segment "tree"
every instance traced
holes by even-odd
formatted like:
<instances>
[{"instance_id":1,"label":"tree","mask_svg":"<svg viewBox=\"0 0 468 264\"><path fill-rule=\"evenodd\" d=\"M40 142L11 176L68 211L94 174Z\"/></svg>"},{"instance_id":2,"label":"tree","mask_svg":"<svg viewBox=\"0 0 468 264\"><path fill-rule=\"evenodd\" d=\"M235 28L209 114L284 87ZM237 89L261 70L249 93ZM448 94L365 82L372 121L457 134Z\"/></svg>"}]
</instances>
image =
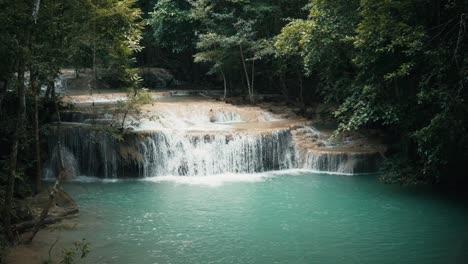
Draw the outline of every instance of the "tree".
<instances>
[{"instance_id":1,"label":"tree","mask_svg":"<svg viewBox=\"0 0 468 264\"><path fill-rule=\"evenodd\" d=\"M319 81L316 85L317 92L322 95L326 102L335 103L341 103L349 94L349 90L351 86L351 81L355 71L352 59L354 47L351 38L355 35L354 31L358 21L358 9L359 1L345 1L313 0L306 6L309 11L309 15L307 19L293 19L282 30L278 36L275 43L276 52L280 58L284 59L295 68L302 68L306 75Z\"/></svg>"},{"instance_id":2,"label":"tree","mask_svg":"<svg viewBox=\"0 0 468 264\"><path fill-rule=\"evenodd\" d=\"M123 132L126 127L126 121L129 115L139 115L141 112L141 108L143 105L150 104L152 100L151 94L144 90L140 87L142 80L135 71L132 79L134 83L132 87L127 90L127 100L124 101L120 101L117 103L116 112L122 115L122 117L119 130Z\"/></svg>"},{"instance_id":3,"label":"tree","mask_svg":"<svg viewBox=\"0 0 468 264\"><path fill-rule=\"evenodd\" d=\"M192 1L192 18L200 25L199 29L201 33L198 34L197 48L199 53L195 54L195 62L201 62L210 63L212 67L209 73L218 73L222 75L226 95L227 80L226 71L228 60L230 71L237 69L241 70L243 83L247 90L250 102L254 103L255 64L257 60L261 60L268 55L272 55L271 42L266 38L259 38L260 34L256 30L256 26L261 24L254 18L263 18L264 14L271 10L271 6L264 3L261 6L256 3L248 1L243 2L223 1L219 2L207 0Z\"/></svg>"},{"instance_id":4,"label":"tree","mask_svg":"<svg viewBox=\"0 0 468 264\"><path fill-rule=\"evenodd\" d=\"M106 71L118 74L117 82L121 85L132 86L134 70L130 69L134 61L134 52L140 50L139 42L141 35L140 10L133 7L135 0L101 0L77 0L67 1L47 0L0 2L0 17L3 23L0 36L0 53L7 63L0 66L0 107L2 118L0 162L5 163L6 157L5 149L10 149L8 172L3 210L3 228L11 242L15 240L10 228L12 204L14 197L15 179L22 176L24 171L30 168L32 159L36 165L36 191L40 190L40 163L39 110L50 110L50 101L44 102L46 107L40 107L39 88L45 83L51 88L62 67L75 63L81 67L93 66L87 58L99 59L101 65L106 67ZM28 138L35 138L35 157L28 157L30 152ZM29 70L29 84L27 87L25 77ZM55 92L52 88L53 101L57 103ZM3 138L9 138L8 142L4 142ZM33 102L28 104L30 96ZM14 88L9 93L7 88ZM5 172L2 165L2 176ZM57 175L59 183L61 176ZM80 57L85 54L85 58Z\"/></svg>"},{"instance_id":5,"label":"tree","mask_svg":"<svg viewBox=\"0 0 468 264\"><path fill-rule=\"evenodd\" d=\"M318 80L316 86L325 101L340 105L334 114L340 124L336 135L365 128L379 128L394 135L392 154L385 166L386 179L404 182L444 182L444 175L456 175L462 160L467 160L465 143L467 139L465 132L467 127L465 98L466 74L466 1L345 1L313 0L307 7L310 12L307 19L295 19L283 28L275 43L278 58L289 61L300 61L307 76ZM454 131L446 127L458 127Z\"/></svg>"},{"instance_id":6,"label":"tree","mask_svg":"<svg viewBox=\"0 0 468 264\"><path fill-rule=\"evenodd\" d=\"M186 0L160 0L155 4L153 12L149 13L150 17L147 22L153 29L153 36L155 41L162 47L170 49L175 53L179 53L184 51L193 49L195 38L195 30L196 26L190 15L190 3Z\"/></svg>"},{"instance_id":7,"label":"tree","mask_svg":"<svg viewBox=\"0 0 468 264\"><path fill-rule=\"evenodd\" d=\"M21 2L15 2L13 5L8 11L12 11L17 8L25 13L18 13L20 14L9 13L14 17L26 25L26 29L18 34L15 48L17 63L17 105L16 130L13 134L12 139L9 166L9 170L3 208L3 225L5 233L10 241L14 241L14 237L10 227L11 221L12 202L14 193L15 181L17 176L18 150L20 142L20 138L25 128L26 108L25 81L26 61L28 54L28 50L30 38L30 33L32 22L31 17L27 16L29 10L31 13L33 9L29 4Z\"/></svg>"},{"instance_id":8,"label":"tree","mask_svg":"<svg viewBox=\"0 0 468 264\"><path fill-rule=\"evenodd\" d=\"M211 65L210 72L209 70L208 74L221 74L223 80L224 94L223 99L226 99L227 93L227 81L226 76L223 69L227 55L229 51L228 47L224 46L224 38L214 33L209 33L200 35L199 40L197 44L197 49L201 51L194 55L194 62L199 63L206 63Z\"/></svg>"}]
</instances>

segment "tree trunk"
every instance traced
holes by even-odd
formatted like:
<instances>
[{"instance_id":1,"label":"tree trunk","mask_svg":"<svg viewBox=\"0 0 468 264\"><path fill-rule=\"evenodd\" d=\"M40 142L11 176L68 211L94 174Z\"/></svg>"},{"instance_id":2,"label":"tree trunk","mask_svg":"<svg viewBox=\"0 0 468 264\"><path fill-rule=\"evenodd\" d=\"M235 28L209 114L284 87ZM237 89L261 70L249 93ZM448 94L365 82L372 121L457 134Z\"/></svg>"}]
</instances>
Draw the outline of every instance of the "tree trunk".
<instances>
[{"instance_id":1,"label":"tree trunk","mask_svg":"<svg viewBox=\"0 0 468 264\"><path fill-rule=\"evenodd\" d=\"M97 83L97 77L96 60L96 33L95 26L93 23L93 46L92 50L93 54L92 65L93 63L93 75L94 83L90 85L89 90L91 96L93 93L93 89L97 88L95 87L94 87Z\"/></svg>"},{"instance_id":2,"label":"tree trunk","mask_svg":"<svg viewBox=\"0 0 468 264\"><path fill-rule=\"evenodd\" d=\"M0 82L0 117L2 112L1 113L2 103L5 95L6 95L8 84L7 80L5 80L1 79Z\"/></svg>"},{"instance_id":3,"label":"tree trunk","mask_svg":"<svg viewBox=\"0 0 468 264\"><path fill-rule=\"evenodd\" d=\"M255 60L253 60L252 63L252 68L251 83L250 100L252 104L254 101L254 77L255 71L254 73L255 69Z\"/></svg>"},{"instance_id":4,"label":"tree trunk","mask_svg":"<svg viewBox=\"0 0 468 264\"><path fill-rule=\"evenodd\" d=\"M241 58L244 71L244 72L246 79L247 86L249 95L250 103L253 103L251 91L251 86L250 79L248 74L246 65L243 51L242 46L243 45L239 45L240 53Z\"/></svg>"},{"instance_id":5,"label":"tree trunk","mask_svg":"<svg viewBox=\"0 0 468 264\"><path fill-rule=\"evenodd\" d=\"M10 162L8 178L3 211L3 220L5 232L9 240L12 241L14 240L14 236L10 227L11 223L11 214L15 183L17 162L19 142L20 137L23 132L24 128L25 111L26 107L25 96L25 87L24 83L25 67L24 55L22 53L19 58L18 67L18 82L17 86L18 90L18 97L19 101L18 106L18 114L16 126L16 130L13 136L12 145L10 156Z\"/></svg>"},{"instance_id":6,"label":"tree trunk","mask_svg":"<svg viewBox=\"0 0 468 264\"><path fill-rule=\"evenodd\" d=\"M93 93L93 91L96 87L95 86L97 82L97 78L96 61L96 51L95 42L93 45L93 81L94 81L90 86L90 95L94 94Z\"/></svg>"},{"instance_id":7,"label":"tree trunk","mask_svg":"<svg viewBox=\"0 0 468 264\"><path fill-rule=\"evenodd\" d=\"M225 100L227 96L227 83L225 75L223 70L221 70L221 74L223 78L224 88L224 95L223 100Z\"/></svg>"},{"instance_id":8,"label":"tree trunk","mask_svg":"<svg viewBox=\"0 0 468 264\"><path fill-rule=\"evenodd\" d=\"M44 100L47 102L48 102L50 101L51 87L50 85L47 85L47 88L44 96Z\"/></svg>"},{"instance_id":9,"label":"tree trunk","mask_svg":"<svg viewBox=\"0 0 468 264\"><path fill-rule=\"evenodd\" d=\"M42 225L43 225L46 218L50 209L54 202L55 196L61 187L61 184L64 178L66 173L63 159L61 149L61 121L55 89L55 85L53 85L52 90L54 96L53 97L55 109L57 116L57 138L56 147L59 160L59 173L53 186L49 194L49 200L43 209L39 218L35 225L31 235L29 239L24 242L26 243L32 242L32 241Z\"/></svg>"},{"instance_id":10,"label":"tree trunk","mask_svg":"<svg viewBox=\"0 0 468 264\"><path fill-rule=\"evenodd\" d=\"M53 103L55 104L55 102L54 102L56 97L55 84L56 83L52 80L53 81L49 81L49 85L48 85L50 89L51 96L52 102Z\"/></svg>"},{"instance_id":11,"label":"tree trunk","mask_svg":"<svg viewBox=\"0 0 468 264\"><path fill-rule=\"evenodd\" d=\"M122 119L121 126L121 130L124 130L125 126L125 122L128 114L130 110L130 106L125 110L124 115Z\"/></svg>"},{"instance_id":12,"label":"tree trunk","mask_svg":"<svg viewBox=\"0 0 468 264\"><path fill-rule=\"evenodd\" d=\"M286 100L288 100L289 96L289 92L286 84L284 73L280 73L280 77L279 75L281 86L281 90L283 95L284 95Z\"/></svg>"},{"instance_id":13,"label":"tree trunk","mask_svg":"<svg viewBox=\"0 0 468 264\"><path fill-rule=\"evenodd\" d=\"M37 23L37 19L39 14L40 2L40 0L35 0L34 2L34 6L32 14L32 16L34 23Z\"/></svg>"},{"instance_id":14,"label":"tree trunk","mask_svg":"<svg viewBox=\"0 0 468 264\"><path fill-rule=\"evenodd\" d=\"M30 67L30 82L31 90L34 96L34 124L35 144L36 164L35 187L35 194L39 193L41 189L41 178L42 172L41 167L40 144L39 121L39 100L38 87L37 72L33 70L33 67Z\"/></svg>"},{"instance_id":15,"label":"tree trunk","mask_svg":"<svg viewBox=\"0 0 468 264\"><path fill-rule=\"evenodd\" d=\"M303 96L303 82L302 75L300 70L297 70L297 72L299 80L299 99L301 110L305 111L305 106Z\"/></svg>"}]
</instances>

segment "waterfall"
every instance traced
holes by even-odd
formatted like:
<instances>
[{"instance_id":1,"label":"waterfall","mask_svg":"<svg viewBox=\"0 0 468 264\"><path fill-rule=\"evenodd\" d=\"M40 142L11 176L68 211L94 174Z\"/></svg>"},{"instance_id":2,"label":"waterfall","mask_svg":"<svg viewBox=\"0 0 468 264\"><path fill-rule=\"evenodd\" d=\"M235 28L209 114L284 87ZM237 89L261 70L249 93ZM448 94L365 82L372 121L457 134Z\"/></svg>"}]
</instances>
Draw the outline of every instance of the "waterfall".
<instances>
[{"instance_id":1,"label":"waterfall","mask_svg":"<svg viewBox=\"0 0 468 264\"><path fill-rule=\"evenodd\" d=\"M126 134L123 139L119 139L110 132L86 125L71 124L63 126L62 144L63 148L62 152L70 175L83 175L107 178L169 176L196 176L213 175L227 173L249 173L298 168L324 172L346 174L363 173L376 171L380 158L378 153L357 153L308 149L294 140L290 130L284 130L266 133L211 133L184 133L172 131L157 131L142 133L135 132ZM50 133L49 140L50 157L45 166L45 177L52 177L57 170L56 139L54 133Z\"/></svg>"},{"instance_id":2,"label":"waterfall","mask_svg":"<svg viewBox=\"0 0 468 264\"><path fill-rule=\"evenodd\" d=\"M81 174L78 170L79 166L74 154L70 152L68 148L61 147L61 151L62 159L64 163L65 171L65 175L67 179L71 179ZM49 179L54 179L56 174L59 170L60 161L58 155L58 151L57 146L54 146L52 150L50 159L46 162L46 166L44 166L44 178Z\"/></svg>"},{"instance_id":3,"label":"waterfall","mask_svg":"<svg viewBox=\"0 0 468 264\"><path fill-rule=\"evenodd\" d=\"M310 169L314 171L343 174L352 174L373 172L377 171L378 165L380 158L377 153L357 153L335 152L308 151L303 160L301 167L306 169Z\"/></svg>"},{"instance_id":4,"label":"waterfall","mask_svg":"<svg viewBox=\"0 0 468 264\"><path fill-rule=\"evenodd\" d=\"M380 155L375 150L357 149L336 145L328 140L329 136L302 121L283 119L269 112L253 107L240 107L204 101L186 101L174 103L173 101L160 103L150 110L158 116L134 119L128 123L142 122L138 125L122 134L111 127L117 118L111 114L95 111L70 111L62 113L62 151L69 176L80 175L107 178L149 177L160 176L199 176L240 173L244 174L296 168L323 172L348 174L372 172L377 170ZM50 178L57 174L56 127L52 123L47 130L50 156L44 166L44 176Z\"/></svg>"},{"instance_id":5,"label":"waterfall","mask_svg":"<svg viewBox=\"0 0 468 264\"><path fill-rule=\"evenodd\" d=\"M117 150L118 142L113 136L106 132L97 130L85 125L64 125L62 128L61 145L62 143L62 152L65 160L75 160L72 162L65 163L67 170L78 172L82 175L97 176L107 178L117 178L117 171L119 167L119 163ZM46 164L46 177L50 177L56 173L58 168L52 164L58 164L58 160L56 147L56 140L55 127L50 127L48 135L49 149L51 154L49 160Z\"/></svg>"},{"instance_id":6,"label":"waterfall","mask_svg":"<svg viewBox=\"0 0 468 264\"><path fill-rule=\"evenodd\" d=\"M374 150L358 149L344 145L336 145L331 142L316 129L310 126L306 126L292 131L292 138L296 159L296 163L299 168L307 169L319 172L335 173L340 174L351 174L375 172L381 159L380 154Z\"/></svg>"},{"instance_id":7,"label":"waterfall","mask_svg":"<svg viewBox=\"0 0 468 264\"><path fill-rule=\"evenodd\" d=\"M167 175L212 175L226 173L250 173L291 168L292 164L290 145L290 137L288 131L282 131L266 134L256 135L242 134L214 135L186 135L175 133L154 133L147 137L141 143L143 159L142 169L144 177Z\"/></svg>"},{"instance_id":8,"label":"waterfall","mask_svg":"<svg viewBox=\"0 0 468 264\"><path fill-rule=\"evenodd\" d=\"M162 131L156 131L149 133L128 133L123 140L117 140L110 132L102 131L83 125L69 125L62 128L63 132L62 140L63 152L75 161L66 163L67 167L73 166L71 170L82 175L108 178L131 177L147 177L167 175L177 175L181 176L190 175L211 175L225 173L250 173L292 168L293 152L290 146L291 137L288 131L284 131L261 134L247 134L243 133L229 134L187 134ZM56 149L56 139L54 133L50 133L49 140L49 149L52 150L50 159L46 164L47 177L52 177L58 168L52 164L57 164Z\"/></svg>"}]
</instances>

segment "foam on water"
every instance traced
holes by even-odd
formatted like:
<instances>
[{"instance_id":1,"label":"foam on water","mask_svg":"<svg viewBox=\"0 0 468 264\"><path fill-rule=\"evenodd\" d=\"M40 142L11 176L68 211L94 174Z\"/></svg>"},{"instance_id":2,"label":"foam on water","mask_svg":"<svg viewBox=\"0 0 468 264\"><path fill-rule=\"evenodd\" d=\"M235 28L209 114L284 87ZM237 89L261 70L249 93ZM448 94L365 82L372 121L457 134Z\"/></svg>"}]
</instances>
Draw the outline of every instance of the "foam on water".
<instances>
[{"instance_id":1,"label":"foam on water","mask_svg":"<svg viewBox=\"0 0 468 264\"><path fill-rule=\"evenodd\" d=\"M176 184L197 185L216 187L231 183L253 183L267 181L275 177L286 176L297 176L310 175L310 173L315 173L310 170L302 169L288 169L286 170L280 170L257 173L226 173L213 175L197 176L188 176L172 175L148 177L137 179L106 179L89 176L78 176L70 180L71 182L90 183L100 182L107 183L114 183L130 181L138 181L158 183L171 182ZM53 179L48 178L47 181L52 181ZM322 174L321 172L316 172Z\"/></svg>"},{"instance_id":2,"label":"foam on water","mask_svg":"<svg viewBox=\"0 0 468 264\"><path fill-rule=\"evenodd\" d=\"M87 100L72 101L75 103L84 103L82 104L89 103L115 103L127 101L129 99L126 97L117 97L111 98L99 97L95 97L95 98Z\"/></svg>"},{"instance_id":3,"label":"foam on water","mask_svg":"<svg viewBox=\"0 0 468 264\"><path fill-rule=\"evenodd\" d=\"M244 123L266 123L276 121L284 120L268 112L254 108L239 108L219 103L210 103L190 102L184 103L180 102L181 106L176 103L166 103L158 103L154 104L154 108L147 109L149 115L143 118L139 117L138 120L129 121L128 123L139 123L133 128L137 131L164 130L163 129L178 131L229 131L233 129L232 125Z\"/></svg>"},{"instance_id":4,"label":"foam on water","mask_svg":"<svg viewBox=\"0 0 468 264\"><path fill-rule=\"evenodd\" d=\"M166 182L172 182L177 184L198 185L202 185L206 186L215 187L221 186L227 183L249 182L251 183L264 181L274 176L268 173L246 174L240 174L226 173L224 174L215 175L199 176L163 176L149 177L141 179L143 181L153 182L157 183Z\"/></svg>"}]
</instances>

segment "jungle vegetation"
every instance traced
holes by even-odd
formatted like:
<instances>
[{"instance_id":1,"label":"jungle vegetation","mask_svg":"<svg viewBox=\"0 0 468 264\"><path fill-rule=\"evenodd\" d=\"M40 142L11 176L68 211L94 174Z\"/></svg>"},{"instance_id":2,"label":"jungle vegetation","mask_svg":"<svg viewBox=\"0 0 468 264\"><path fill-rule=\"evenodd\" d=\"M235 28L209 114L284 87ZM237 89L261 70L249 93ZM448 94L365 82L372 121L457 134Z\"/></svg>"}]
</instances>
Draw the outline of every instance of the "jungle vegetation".
<instances>
[{"instance_id":1,"label":"jungle vegetation","mask_svg":"<svg viewBox=\"0 0 468 264\"><path fill-rule=\"evenodd\" d=\"M382 171L384 181L407 184L426 183L466 186L467 180L462 173L468 158L468 37L467 32L468 0L144 0L0 0L0 199L5 236L11 241L15 239L9 231L13 199L27 195L41 190L41 157L44 144L40 138L40 126L55 119L56 106L65 107L55 93L55 83L61 68L75 68L78 76L81 69L90 69L95 77L89 88L94 90L97 82L105 82L115 88L134 89L140 87L137 67L159 67L168 69L178 78L196 87L210 87L224 90L224 98L242 95L249 104L257 103L261 94L279 94L286 101L303 109L316 104L330 105L337 125L336 137L362 129L377 129L383 131L390 147Z\"/></svg>"}]
</instances>

